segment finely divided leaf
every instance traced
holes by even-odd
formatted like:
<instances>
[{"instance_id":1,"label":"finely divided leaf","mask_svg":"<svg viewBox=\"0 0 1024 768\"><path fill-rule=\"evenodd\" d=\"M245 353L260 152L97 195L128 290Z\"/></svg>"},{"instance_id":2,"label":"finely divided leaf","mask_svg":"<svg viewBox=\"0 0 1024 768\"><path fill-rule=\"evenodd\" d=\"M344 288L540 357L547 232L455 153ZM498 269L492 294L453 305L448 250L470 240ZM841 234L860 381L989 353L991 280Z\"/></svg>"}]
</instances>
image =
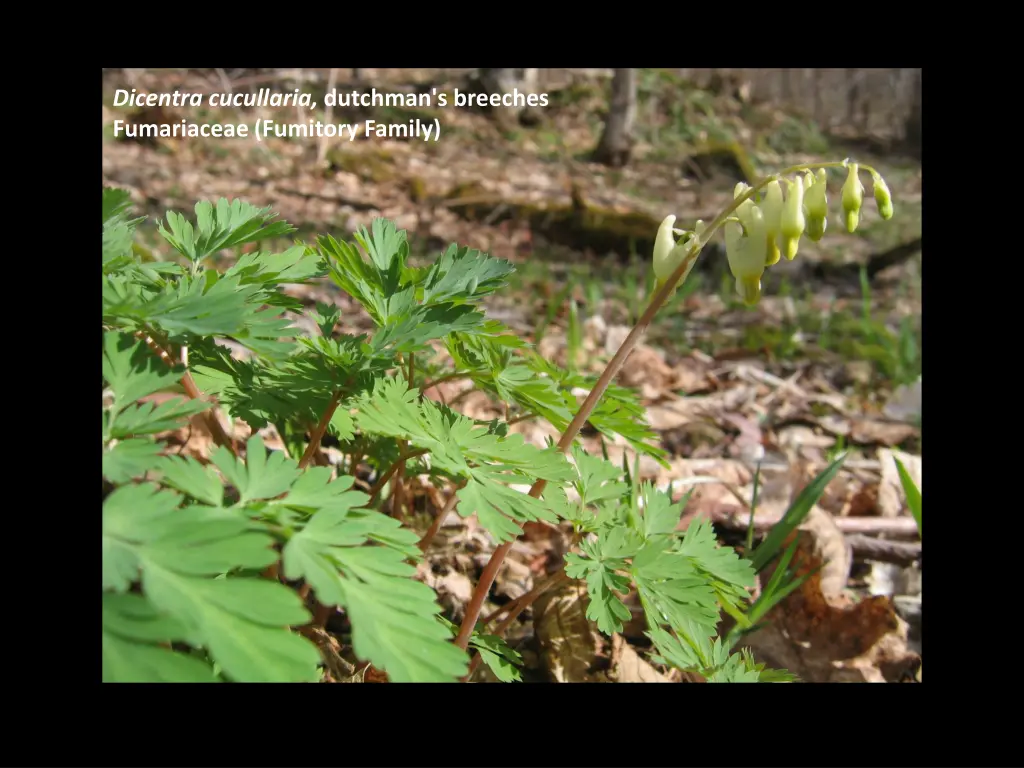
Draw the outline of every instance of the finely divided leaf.
<instances>
[{"instance_id":1,"label":"finely divided leaf","mask_svg":"<svg viewBox=\"0 0 1024 768\"><path fill-rule=\"evenodd\" d=\"M118 442L111 448L105 449L102 460L102 473L107 480L113 483L126 483L134 478L139 477L149 470L154 468L158 464L161 446L149 440L137 438Z\"/></svg>"},{"instance_id":2,"label":"finely divided leaf","mask_svg":"<svg viewBox=\"0 0 1024 768\"><path fill-rule=\"evenodd\" d=\"M353 626L353 646L356 654L388 672L390 679L397 682L453 681L466 672L466 655L448 641L448 632L435 620L439 610L433 590L412 579L416 569L405 562L411 542L396 534L393 520L375 511L352 509L352 505L366 502L366 496L358 491L335 494L330 505L313 514L303 529L289 540L283 551L284 572L288 579L304 578L312 587L321 603L344 606ZM384 540L388 546L364 546L371 539ZM352 482L330 484L349 488ZM397 539L398 547L390 545Z\"/></svg>"},{"instance_id":3,"label":"finely divided leaf","mask_svg":"<svg viewBox=\"0 0 1024 768\"><path fill-rule=\"evenodd\" d=\"M110 493L103 508L104 588L123 591L140 576L145 593L155 609L181 623L193 643L204 646L229 677L238 681L311 681L317 679L318 652L313 645L285 627L303 624L310 618L297 595L282 584L261 579L208 579L240 569L260 569L278 560L271 537L258 531L241 510L194 505L180 508L181 497L172 491L158 490L151 485L125 485Z\"/></svg>"},{"instance_id":4,"label":"finely divided leaf","mask_svg":"<svg viewBox=\"0 0 1024 768\"><path fill-rule=\"evenodd\" d=\"M160 234L177 250L194 263L219 250L286 234L295 230L285 222L270 222L278 215L271 212L270 207L259 209L238 199L230 201L221 197L215 205L208 201L201 201L194 206L197 220L195 227L180 214L169 210L166 216L166 227L162 222L158 227Z\"/></svg>"},{"instance_id":5,"label":"finely divided leaf","mask_svg":"<svg viewBox=\"0 0 1024 768\"><path fill-rule=\"evenodd\" d=\"M507 487L511 483L531 483L536 477L560 484L574 478L575 473L562 454L553 448L540 449L525 443L521 435L500 436L486 427L429 400L419 400L417 391L411 391L398 378L378 381L373 391L357 399L355 421L362 431L410 440L412 446L430 451L431 465L467 482L460 494L459 514L466 516L476 513L482 524L501 542L515 537L521 530L515 522L544 519L553 521L557 519L545 503Z\"/></svg>"},{"instance_id":6,"label":"finely divided leaf","mask_svg":"<svg viewBox=\"0 0 1024 768\"><path fill-rule=\"evenodd\" d=\"M452 244L431 268L424 282L423 301L428 304L445 301L465 302L480 299L504 285L506 277L514 271L513 265L507 261L491 257L478 251Z\"/></svg>"},{"instance_id":7,"label":"finely divided leaf","mask_svg":"<svg viewBox=\"0 0 1024 768\"><path fill-rule=\"evenodd\" d=\"M227 479L238 489L240 496L239 503L243 504L252 500L273 498L288 490L301 474L296 463L279 451L272 452L269 456L261 438L257 434L250 437L247 443L245 463L235 458L226 448L220 447L212 454L211 460L224 474Z\"/></svg>"},{"instance_id":8,"label":"finely divided leaf","mask_svg":"<svg viewBox=\"0 0 1024 768\"><path fill-rule=\"evenodd\" d=\"M175 384L180 375L165 364L144 343L127 334L108 330L104 335L104 346L102 370L103 378L114 394L114 401L111 410L115 414L142 397L158 392Z\"/></svg>"},{"instance_id":9,"label":"finely divided leaf","mask_svg":"<svg viewBox=\"0 0 1024 768\"><path fill-rule=\"evenodd\" d=\"M483 662L501 682L512 682L521 681L521 677L518 667L523 665L523 660L520 654L509 646L501 637L494 635L481 635L474 632L469 645L477 649Z\"/></svg>"},{"instance_id":10,"label":"finely divided leaf","mask_svg":"<svg viewBox=\"0 0 1024 768\"><path fill-rule=\"evenodd\" d=\"M120 595L105 593L103 597L102 618L103 629L102 652L103 682L216 682L212 668L200 658L159 646L158 643L189 640L187 628L171 616L158 612L145 597L133 594Z\"/></svg>"}]
</instances>

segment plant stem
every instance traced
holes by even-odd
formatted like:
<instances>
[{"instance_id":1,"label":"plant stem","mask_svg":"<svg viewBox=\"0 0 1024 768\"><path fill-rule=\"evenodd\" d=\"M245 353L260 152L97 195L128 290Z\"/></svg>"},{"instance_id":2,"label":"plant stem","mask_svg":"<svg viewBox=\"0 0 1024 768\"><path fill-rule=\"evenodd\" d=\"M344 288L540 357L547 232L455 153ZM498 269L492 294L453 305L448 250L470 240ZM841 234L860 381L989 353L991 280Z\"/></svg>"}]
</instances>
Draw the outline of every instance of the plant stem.
<instances>
[{"instance_id":1,"label":"plant stem","mask_svg":"<svg viewBox=\"0 0 1024 768\"><path fill-rule=\"evenodd\" d=\"M234 455L238 455L234 442L224 429L216 415L215 408L208 412L201 414L204 419L211 434L217 444L226 448ZM145 342L154 353L166 364L173 369L176 364L167 351L157 343L150 331L146 328L146 331L137 331L134 335ZM195 400L203 401L204 399L190 372L186 370L180 382L189 398Z\"/></svg>"},{"instance_id":2,"label":"plant stem","mask_svg":"<svg viewBox=\"0 0 1024 768\"><path fill-rule=\"evenodd\" d=\"M403 482L406 468L406 462L404 458L399 461L392 482L392 516L400 520L402 519L402 509L405 502L405 486ZM413 390L414 374L414 353L410 352L408 356L408 363L406 375L408 390ZM404 456L408 450L408 441L401 438L398 442L400 455Z\"/></svg>"},{"instance_id":3,"label":"plant stem","mask_svg":"<svg viewBox=\"0 0 1024 768\"><path fill-rule=\"evenodd\" d=\"M464 480L453 490L452 494L441 511L436 516L430 527L418 543L420 550L425 552L430 543L436 535L444 520L456 505L458 491L464 486Z\"/></svg>"},{"instance_id":4,"label":"plant stem","mask_svg":"<svg viewBox=\"0 0 1024 768\"><path fill-rule=\"evenodd\" d=\"M521 414L507 420L507 424L510 426L516 423L534 418L536 418L538 414L530 412Z\"/></svg>"},{"instance_id":5,"label":"plant stem","mask_svg":"<svg viewBox=\"0 0 1024 768\"><path fill-rule=\"evenodd\" d=\"M419 387L421 393L444 382L467 377L471 374L459 371L441 376L432 381L426 382Z\"/></svg>"},{"instance_id":6,"label":"plant stem","mask_svg":"<svg viewBox=\"0 0 1024 768\"><path fill-rule=\"evenodd\" d=\"M300 469L304 469L309 464L319 447L321 441L340 402L343 390L339 389L333 395L319 422L310 437L310 441L298 465Z\"/></svg>"},{"instance_id":7,"label":"plant stem","mask_svg":"<svg viewBox=\"0 0 1024 768\"><path fill-rule=\"evenodd\" d=\"M654 293L648 306L606 367L558 442L559 449L563 452L569 451L573 441L592 413L612 381L643 337L658 311L673 292L678 282L689 270L703 248L731 214L744 202L772 181L788 174L815 167L829 167L842 166L841 162L803 166L794 166L766 178L736 198L720 213L694 242L671 276ZM455 641L456 646L466 650L475 624L501 564L514 543L510 541L498 547L485 567L475 588ZM538 479L528 492L531 497L539 499L546 486L546 480Z\"/></svg>"},{"instance_id":8,"label":"plant stem","mask_svg":"<svg viewBox=\"0 0 1024 768\"><path fill-rule=\"evenodd\" d=\"M536 585L531 590L505 606L497 610L484 620L485 625L503 612L508 612L507 616L489 633L500 637L519 615L545 592L565 581L570 580L563 569L556 572ZM481 658L478 652L473 658L470 664L466 679L470 677L479 665Z\"/></svg>"},{"instance_id":9,"label":"plant stem","mask_svg":"<svg viewBox=\"0 0 1024 768\"><path fill-rule=\"evenodd\" d=\"M429 453L428 449L417 449L410 452L401 454L398 460L393 464L389 468L375 483L370 492L370 504L374 501L385 485L404 463L408 459Z\"/></svg>"}]
</instances>

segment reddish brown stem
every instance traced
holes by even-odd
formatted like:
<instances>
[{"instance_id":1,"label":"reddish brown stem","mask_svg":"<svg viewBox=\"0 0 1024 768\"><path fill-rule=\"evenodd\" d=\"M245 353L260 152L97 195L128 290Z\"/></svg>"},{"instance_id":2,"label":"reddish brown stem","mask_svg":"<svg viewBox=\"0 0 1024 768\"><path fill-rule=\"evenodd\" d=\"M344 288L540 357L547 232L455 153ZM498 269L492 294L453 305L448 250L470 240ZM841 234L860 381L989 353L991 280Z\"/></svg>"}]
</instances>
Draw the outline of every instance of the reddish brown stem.
<instances>
[{"instance_id":1,"label":"reddish brown stem","mask_svg":"<svg viewBox=\"0 0 1024 768\"><path fill-rule=\"evenodd\" d=\"M507 420L507 424L510 426L517 423L537 417L537 414L533 413L524 413Z\"/></svg>"},{"instance_id":2,"label":"reddish brown stem","mask_svg":"<svg viewBox=\"0 0 1024 768\"><path fill-rule=\"evenodd\" d=\"M531 590L492 614L484 620L485 626L494 618L504 612L508 612L507 616L489 633L500 637L517 617L546 591L569 579L564 570L560 570L539 583ZM470 677L479 665L481 659L478 652L471 661L466 679Z\"/></svg>"},{"instance_id":3,"label":"reddish brown stem","mask_svg":"<svg viewBox=\"0 0 1024 768\"><path fill-rule=\"evenodd\" d=\"M457 502L457 495L458 491L465 483L460 483L454 490L442 510L436 516L429 529L417 544L424 553L439 530L444 520L452 510Z\"/></svg>"},{"instance_id":4,"label":"reddish brown stem","mask_svg":"<svg viewBox=\"0 0 1024 768\"><path fill-rule=\"evenodd\" d=\"M391 478L407 460L430 452L426 449L417 449L408 453L402 454L399 458L384 474L380 476L371 489L370 494L370 504L374 501L383 489L386 484Z\"/></svg>"},{"instance_id":5,"label":"reddish brown stem","mask_svg":"<svg viewBox=\"0 0 1024 768\"><path fill-rule=\"evenodd\" d=\"M237 452L234 442L224 429L215 413L215 408L201 414L215 442L231 451L231 453L237 456ZM166 351L151 336L139 330L133 335L143 340L152 351L158 355L163 362L173 369L177 364ZM203 396L190 373L187 369L180 382L189 398L195 400L204 401Z\"/></svg>"},{"instance_id":6,"label":"reddish brown stem","mask_svg":"<svg viewBox=\"0 0 1024 768\"><path fill-rule=\"evenodd\" d=\"M335 392L318 424L310 437L310 441L298 465L300 469L304 469L311 461L319 448L321 441L340 402L342 394L342 389Z\"/></svg>"},{"instance_id":7,"label":"reddish brown stem","mask_svg":"<svg viewBox=\"0 0 1024 768\"><path fill-rule=\"evenodd\" d=\"M312 622L316 627L324 627L334 608L333 606L328 606L318 603L316 605Z\"/></svg>"},{"instance_id":8,"label":"reddish brown stem","mask_svg":"<svg viewBox=\"0 0 1024 768\"><path fill-rule=\"evenodd\" d=\"M459 372L455 372L438 377L432 381L425 382L419 388L421 393L444 382L462 378L469 377L469 373Z\"/></svg>"}]
</instances>

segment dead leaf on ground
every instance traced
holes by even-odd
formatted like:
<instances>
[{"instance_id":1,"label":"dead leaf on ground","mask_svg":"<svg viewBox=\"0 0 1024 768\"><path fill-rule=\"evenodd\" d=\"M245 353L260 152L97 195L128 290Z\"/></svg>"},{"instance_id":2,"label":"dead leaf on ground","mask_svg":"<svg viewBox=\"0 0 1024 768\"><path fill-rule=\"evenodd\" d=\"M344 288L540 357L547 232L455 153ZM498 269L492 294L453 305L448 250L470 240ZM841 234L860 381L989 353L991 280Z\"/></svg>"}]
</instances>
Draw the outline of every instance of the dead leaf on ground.
<instances>
[{"instance_id":1,"label":"dead leaf on ground","mask_svg":"<svg viewBox=\"0 0 1024 768\"><path fill-rule=\"evenodd\" d=\"M690 355L678 361L672 368L674 376L672 388L680 393L689 395L706 392L714 388L714 382L710 373L711 368L708 362Z\"/></svg>"},{"instance_id":2,"label":"dead leaf on ground","mask_svg":"<svg viewBox=\"0 0 1024 768\"><path fill-rule=\"evenodd\" d=\"M661 354L650 347L640 344L629 357L628 364L623 367L618 377L619 383L624 386L639 389L641 396L647 400L655 400L673 391L676 383L676 373L665 361Z\"/></svg>"},{"instance_id":3,"label":"dead leaf on ground","mask_svg":"<svg viewBox=\"0 0 1024 768\"><path fill-rule=\"evenodd\" d=\"M755 658L771 667L787 669L805 682L854 681L883 682L899 668L918 663L919 657L907 650L907 624L897 616L888 597L871 597L855 603L845 596L830 598L823 595L820 570L768 614L766 627L742 638L741 645L751 648ZM795 569L800 574L806 573L821 562L812 552L813 544L809 533L803 532Z\"/></svg>"},{"instance_id":4,"label":"dead leaf on ground","mask_svg":"<svg viewBox=\"0 0 1024 768\"><path fill-rule=\"evenodd\" d=\"M901 422L875 419L856 418L851 421L850 438L853 442L864 445L873 445L896 446L920 435L920 430L915 426Z\"/></svg>"},{"instance_id":5,"label":"dead leaf on ground","mask_svg":"<svg viewBox=\"0 0 1024 768\"><path fill-rule=\"evenodd\" d=\"M502 418L504 414L503 410L489 398L487 394L479 390L474 390L464 398L458 410L468 418L486 421L490 421L496 418Z\"/></svg>"},{"instance_id":6,"label":"dead leaf on ground","mask_svg":"<svg viewBox=\"0 0 1024 768\"><path fill-rule=\"evenodd\" d=\"M590 672L597 658L597 642L592 627L585 614L588 602L585 586L577 583L569 583L558 589L543 594L534 605L534 625L537 639L542 649L542 661L552 679L557 682L591 682L596 679Z\"/></svg>"},{"instance_id":7,"label":"dead leaf on ground","mask_svg":"<svg viewBox=\"0 0 1024 768\"><path fill-rule=\"evenodd\" d=\"M825 598L838 598L846 586L852 564L852 550L841 531L837 526L831 514L814 505L800 529L809 533L813 540L812 549L814 555L824 563L819 575L821 592Z\"/></svg>"},{"instance_id":8,"label":"dead leaf on ground","mask_svg":"<svg viewBox=\"0 0 1024 768\"><path fill-rule=\"evenodd\" d=\"M673 681L661 673L645 660L618 634L612 634L612 657L610 678L615 682L624 683L668 683Z\"/></svg>"}]
</instances>

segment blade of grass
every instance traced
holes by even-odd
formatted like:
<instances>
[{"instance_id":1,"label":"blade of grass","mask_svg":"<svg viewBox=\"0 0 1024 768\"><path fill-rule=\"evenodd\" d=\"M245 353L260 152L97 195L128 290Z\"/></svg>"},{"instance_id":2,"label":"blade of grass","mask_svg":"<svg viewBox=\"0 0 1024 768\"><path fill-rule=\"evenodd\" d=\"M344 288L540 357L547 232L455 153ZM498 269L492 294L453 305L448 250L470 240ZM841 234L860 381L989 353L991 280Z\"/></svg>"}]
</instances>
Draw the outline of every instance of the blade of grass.
<instances>
[{"instance_id":1,"label":"blade of grass","mask_svg":"<svg viewBox=\"0 0 1024 768\"><path fill-rule=\"evenodd\" d=\"M903 464L899 459L894 457L901 483L907 500L908 508L909 508L918 528L919 535L923 540L922 531L922 500L920 491L915 484L909 473Z\"/></svg>"},{"instance_id":2,"label":"blade of grass","mask_svg":"<svg viewBox=\"0 0 1024 768\"><path fill-rule=\"evenodd\" d=\"M763 541L752 554L751 561L755 571L760 571L771 561L789 535L803 522L828 485L838 472L846 456L846 452L836 457L834 461L803 489L778 523L773 526Z\"/></svg>"}]
</instances>

